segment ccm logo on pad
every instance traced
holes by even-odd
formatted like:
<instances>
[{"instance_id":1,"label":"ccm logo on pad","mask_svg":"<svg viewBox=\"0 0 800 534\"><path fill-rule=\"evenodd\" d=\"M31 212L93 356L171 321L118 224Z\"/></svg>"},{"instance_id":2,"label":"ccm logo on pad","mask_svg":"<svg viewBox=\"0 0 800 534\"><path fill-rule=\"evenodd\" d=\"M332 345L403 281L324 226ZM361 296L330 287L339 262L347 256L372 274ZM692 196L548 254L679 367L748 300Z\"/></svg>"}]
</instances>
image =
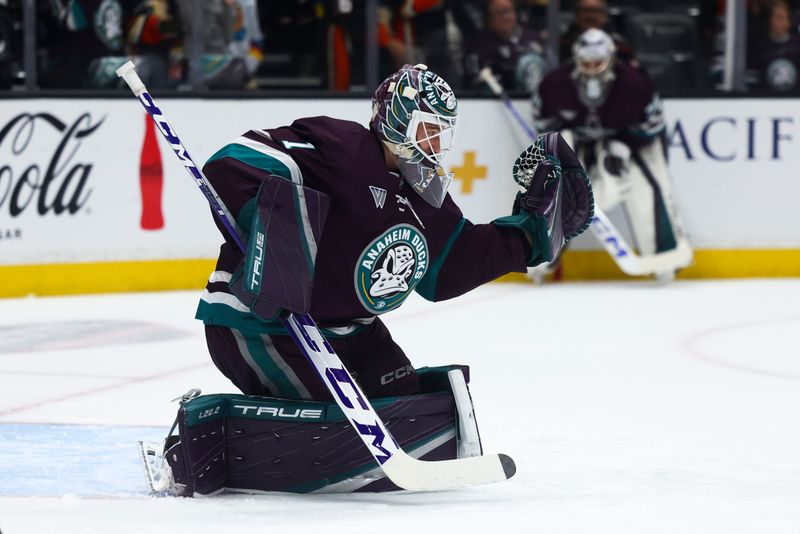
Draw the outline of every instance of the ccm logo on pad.
<instances>
[{"instance_id":1,"label":"ccm logo on pad","mask_svg":"<svg viewBox=\"0 0 800 534\"><path fill-rule=\"evenodd\" d=\"M381 385L386 385L394 381L415 373L414 369L411 365L407 365L381 376Z\"/></svg>"}]
</instances>

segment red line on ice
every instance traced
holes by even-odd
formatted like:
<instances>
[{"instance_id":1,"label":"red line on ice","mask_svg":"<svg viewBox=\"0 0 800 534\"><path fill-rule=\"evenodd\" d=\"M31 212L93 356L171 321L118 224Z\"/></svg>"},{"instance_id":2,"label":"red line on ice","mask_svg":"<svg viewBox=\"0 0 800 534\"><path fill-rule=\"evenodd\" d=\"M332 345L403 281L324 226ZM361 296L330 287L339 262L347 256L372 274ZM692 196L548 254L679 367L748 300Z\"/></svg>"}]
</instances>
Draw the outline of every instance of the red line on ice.
<instances>
[{"instance_id":1,"label":"red line on ice","mask_svg":"<svg viewBox=\"0 0 800 534\"><path fill-rule=\"evenodd\" d=\"M161 378L201 368L211 364L210 361L202 364L198 364L160 373L153 375L141 377L133 377L118 383L81 391L43 400L28 404L10 408L0 411L0 417L27 410L52 403L81 397L117 388Z\"/></svg>"}]
</instances>

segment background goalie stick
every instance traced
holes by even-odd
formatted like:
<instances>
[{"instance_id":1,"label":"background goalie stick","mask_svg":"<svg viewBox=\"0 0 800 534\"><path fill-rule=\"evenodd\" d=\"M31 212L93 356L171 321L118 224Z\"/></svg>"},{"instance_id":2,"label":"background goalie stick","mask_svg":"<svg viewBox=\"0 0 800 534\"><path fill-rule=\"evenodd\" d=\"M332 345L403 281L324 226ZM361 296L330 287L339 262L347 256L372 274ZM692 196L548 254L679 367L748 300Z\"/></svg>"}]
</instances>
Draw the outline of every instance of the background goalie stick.
<instances>
[{"instance_id":1,"label":"background goalie stick","mask_svg":"<svg viewBox=\"0 0 800 534\"><path fill-rule=\"evenodd\" d=\"M590 227L596 237L608 253L624 273L633 276L639 276L671 272L678 268L685 267L691 262L693 252L688 242L684 239L679 239L675 249L646 256L641 256L635 253L633 249L608 217L599 207L595 205L594 216ZM479 76L487 85L494 94L499 97L520 126L533 142L537 140L537 133L524 119L514 105L488 66L480 71Z\"/></svg>"},{"instance_id":2,"label":"background goalie stick","mask_svg":"<svg viewBox=\"0 0 800 534\"><path fill-rule=\"evenodd\" d=\"M293 339L301 349L389 480L402 489L415 491L438 490L503 481L514 475L516 468L512 458L502 454L479 456L434 462L420 461L406 454L398 445L338 356L308 314L298 315L291 313L281 319ZM129 61L117 70L118 76L122 77L143 106L178 158L193 178L226 229L242 252L246 250L241 233L229 211L195 163L136 73L134 64Z\"/></svg>"}]
</instances>

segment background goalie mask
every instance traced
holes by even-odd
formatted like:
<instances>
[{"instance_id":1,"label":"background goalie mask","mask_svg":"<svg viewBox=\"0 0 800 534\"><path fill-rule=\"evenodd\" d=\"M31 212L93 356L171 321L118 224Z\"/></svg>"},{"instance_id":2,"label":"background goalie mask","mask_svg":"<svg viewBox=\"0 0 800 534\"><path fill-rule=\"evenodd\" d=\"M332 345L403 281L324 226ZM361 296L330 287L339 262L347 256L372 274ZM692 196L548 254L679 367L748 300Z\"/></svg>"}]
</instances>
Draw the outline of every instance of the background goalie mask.
<instances>
[{"instance_id":1,"label":"background goalie mask","mask_svg":"<svg viewBox=\"0 0 800 534\"><path fill-rule=\"evenodd\" d=\"M611 37L604 31L597 29L590 29L580 35L573 46L572 51L575 68L573 75L577 81L580 94L585 100L594 105L598 105L604 101L614 77L614 67L616 47Z\"/></svg>"},{"instance_id":2,"label":"background goalie mask","mask_svg":"<svg viewBox=\"0 0 800 534\"><path fill-rule=\"evenodd\" d=\"M441 206L453 176L443 169L444 158L452 147L457 113L457 103L454 93L446 81L420 64L415 66L405 65L381 84L373 95L370 127L390 151L397 157L400 174L425 201L437 208Z\"/></svg>"}]
</instances>

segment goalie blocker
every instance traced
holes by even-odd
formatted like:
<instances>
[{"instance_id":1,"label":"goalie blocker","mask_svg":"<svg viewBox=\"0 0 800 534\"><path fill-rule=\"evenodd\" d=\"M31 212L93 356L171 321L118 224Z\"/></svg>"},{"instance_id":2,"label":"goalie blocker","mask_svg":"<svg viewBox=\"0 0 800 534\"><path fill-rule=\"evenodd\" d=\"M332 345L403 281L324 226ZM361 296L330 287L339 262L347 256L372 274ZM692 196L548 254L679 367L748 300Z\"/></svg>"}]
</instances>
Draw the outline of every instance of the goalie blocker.
<instances>
[{"instance_id":1,"label":"goalie blocker","mask_svg":"<svg viewBox=\"0 0 800 534\"><path fill-rule=\"evenodd\" d=\"M245 493L276 491L303 493L316 492L375 492L394 491L400 489L388 480L366 447L352 430L342 412L335 403L300 401L232 394L199 395L199 390L193 390L183 397L172 432L177 428L178 434L168 436L164 443L138 443L151 492L183 496L207 496L227 491ZM469 371L465 365L417 369L424 393L410 396L376 399L371 402L398 443L413 458L434 461L482 455L481 444L468 387Z\"/></svg>"}]
</instances>

